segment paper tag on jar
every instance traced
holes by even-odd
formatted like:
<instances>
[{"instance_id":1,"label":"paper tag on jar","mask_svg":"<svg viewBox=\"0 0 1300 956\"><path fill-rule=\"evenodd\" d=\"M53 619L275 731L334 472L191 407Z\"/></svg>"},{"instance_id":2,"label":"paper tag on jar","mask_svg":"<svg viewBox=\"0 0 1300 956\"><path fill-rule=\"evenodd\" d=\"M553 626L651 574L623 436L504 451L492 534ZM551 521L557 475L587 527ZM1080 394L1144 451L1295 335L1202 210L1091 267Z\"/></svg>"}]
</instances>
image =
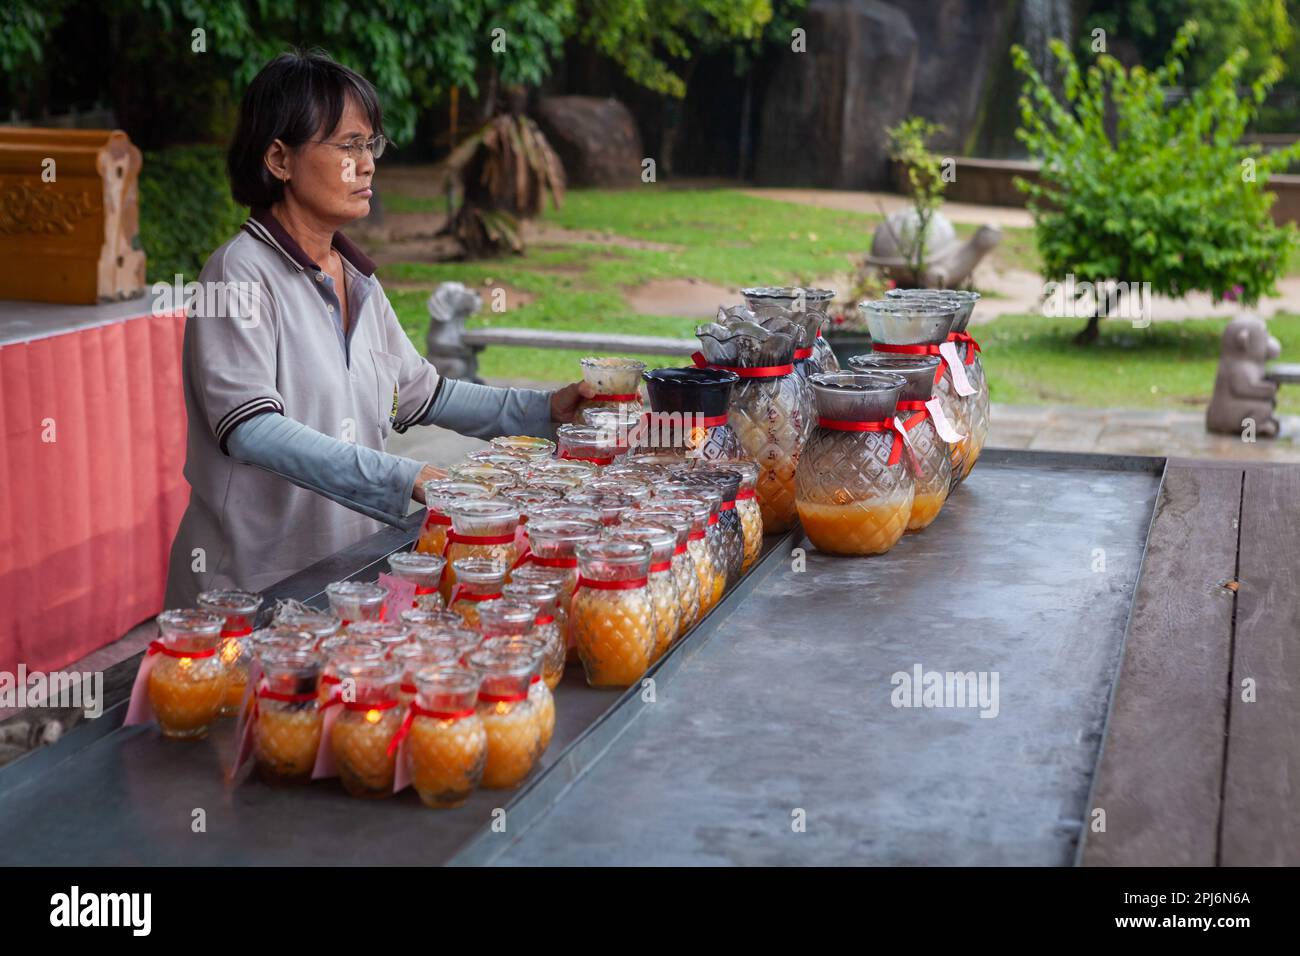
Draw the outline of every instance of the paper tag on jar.
<instances>
[{"instance_id":1,"label":"paper tag on jar","mask_svg":"<svg viewBox=\"0 0 1300 956\"><path fill-rule=\"evenodd\" d=\"M323 709L322 733L315 763L311 775L311 779L318 779L329 778L338 776L337 766L334 759L332 745L332 728L341 711L342 707L337 698L333 698Z\"/></svg>"},{"instance_id":2,"label":"paper tag on jar","mask_svg":"<svg viewBox=\"0 0 1300 956\"><path fill-rule=\"evenodd\" d=\"M415 583L388 573L380 573L377 583L388 590L388 595L385 602L383 619L392 622L400 621L400 615L403 611L411 609L414 605L415 593Z\"/></svg>"},{"instance_id":3,"label":"paper tag on jar","mask_svg":"<svg viewBox=\"0 0 1300 956\"><path fill-rule=\"evenodd\" d=\"M250 777L254 765L252 759L254 726L256 721L253 705L253 698L247 692L238 719L236 735L237 749L234 763L228 778L228 785L235 788ZM260 674L255 677L250 672L249 689L262 684Z\"/></svg>"},{"instance_id":4,"label":"paper tag on jar","mask_svg":"<svg viewBox=\"0 0 1300 956\"><path fill-rule=\"evenodd\" d=\"M953 444L960 442L965 436L959 433L948 419L944 413L939 399L930 399L925 404L937 432L944 441Z\"/></svg>"},{"instance_id":5,"label":"paper tag on jar","mask_svg":"<svg viewBox=\"0 0 1300 956\"><path fill-rule=\"evenodd\" d=\"M975 390L970 384L966 375L963 362L958 352L954 342L945 342L939 345L940 353L948 365L954 388L958 395L965 397L975 394Z\"/></svg>"}]
</instances>

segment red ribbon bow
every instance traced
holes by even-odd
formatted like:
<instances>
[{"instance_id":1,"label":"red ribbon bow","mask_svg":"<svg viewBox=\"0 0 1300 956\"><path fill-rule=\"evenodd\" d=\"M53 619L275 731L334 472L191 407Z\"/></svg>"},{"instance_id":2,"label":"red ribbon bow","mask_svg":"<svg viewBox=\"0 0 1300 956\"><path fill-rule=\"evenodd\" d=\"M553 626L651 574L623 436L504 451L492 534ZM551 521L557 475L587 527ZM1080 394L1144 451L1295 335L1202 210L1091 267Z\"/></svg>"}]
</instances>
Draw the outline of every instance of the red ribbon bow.
<instances>
[{"instance_id":1,"label":"red ribbon bow","mask_svg":"<svg viewBox=\"0 0 1300 956\"><path fill-rule=\"evenodd\" d=\"M905 439L905 432L900 429L896 419L892 418L878 421L862 421L831 419L819 416L818 423L820 427L841 431L860 432L881 432L890 431L894 432L887 464L891 466L899 462L901 455L902 443Z\"/></svg>"},{"instance_id":2,"label":"red ribbon bow","mask_svg":"<svg viewBox=\"0 0 1300 956\"><path fill-rule=\"evenodd\" d=\"M946 341L960 343L967 346L965 355L964 364L969 365L973 364L976 352L983 351L977 341L967 332L950 332Z\"/></svg>"}]
</instances>

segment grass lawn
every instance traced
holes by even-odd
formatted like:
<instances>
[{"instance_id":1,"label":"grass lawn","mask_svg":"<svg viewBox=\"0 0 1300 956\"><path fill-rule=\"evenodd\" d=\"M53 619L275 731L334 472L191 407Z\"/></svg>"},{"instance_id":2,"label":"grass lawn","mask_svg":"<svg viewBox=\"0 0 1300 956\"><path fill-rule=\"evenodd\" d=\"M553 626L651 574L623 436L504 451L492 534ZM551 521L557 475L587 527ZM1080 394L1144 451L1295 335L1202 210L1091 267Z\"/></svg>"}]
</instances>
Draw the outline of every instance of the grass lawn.
<instances>
[{"instance_id":1,"label":"grass lawn","mask_svg":"<svg viewBox=\"0 0 1300 956\"><path fill-rule=\"evenodd\" d=\"M440 281L457 280L481 291L486 305L473 324L691 337L699 319L633 311L623 293L655 279L695 279L733 289L765 283L805 284L829 275L848 272L867 245L879 217L756 198L728 189L650 189L619 191L571 191L563 209L547 212L548 223L599 236L587 242L534 243L525 256L483 262L397 263L381 270L398 317L421 350L428 323L425 298ZM1103 322L1101 341L1084 349L1069 342L1083 321L1008 315L978 330L995 402L1202 409L1212 389L1223 320L1159 323L1140 331L1121 321ZM578 377L579 352L491 347L481 354L481 374L489 378L567 381ZM1036 268L1032 229L1007 229L995 256L1024 268ZM1279 316L1269 323L1287 355L1300 354L1300 316ZM427 211L442 200L385 195L391 211ZM1300 414L1300 390L1281 390L1281 410ZM490 288L506 288L506 310L491 313ZM671 364L668 358L637 356L654 365ZM516 292L529 299L520 305L509 300ZM975 226L958 226L958 235L967 236Z\"/></svg>"}]
</instances>

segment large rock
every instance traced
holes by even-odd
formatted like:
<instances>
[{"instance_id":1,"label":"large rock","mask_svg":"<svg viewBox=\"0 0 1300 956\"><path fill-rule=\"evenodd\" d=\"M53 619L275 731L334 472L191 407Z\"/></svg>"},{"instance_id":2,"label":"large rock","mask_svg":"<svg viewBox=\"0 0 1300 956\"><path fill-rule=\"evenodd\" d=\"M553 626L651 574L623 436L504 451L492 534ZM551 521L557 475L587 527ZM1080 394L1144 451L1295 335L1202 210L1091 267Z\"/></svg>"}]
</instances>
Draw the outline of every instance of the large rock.
<instances>
[{"instance_id":1,"label":"large rock","mask_svg":"<svg viewBox=\"0 0 1300 956\"><path fill-rule=\"evenodd\" d=\"M806 35L806 52L783 51L765 90L755 174L761 183L842 188L879 188L889 186L887 129L908 116L918 59L918 38L908 17L899 9L878 0L815 0L798 20Z\"/></svg>"},{"instance_id":2,"label":"large rock","mask_svg":"<svg viewBox=\"0 0 1300 956\"><path fill-rule=\"evenodd\" d=\"M564 165L567 183L572 186L613 187L639 184L644 153L635 121L627 108L616 99L582 96L542 97L536 109L537 122Z\"/></svg>"}]
</instances>

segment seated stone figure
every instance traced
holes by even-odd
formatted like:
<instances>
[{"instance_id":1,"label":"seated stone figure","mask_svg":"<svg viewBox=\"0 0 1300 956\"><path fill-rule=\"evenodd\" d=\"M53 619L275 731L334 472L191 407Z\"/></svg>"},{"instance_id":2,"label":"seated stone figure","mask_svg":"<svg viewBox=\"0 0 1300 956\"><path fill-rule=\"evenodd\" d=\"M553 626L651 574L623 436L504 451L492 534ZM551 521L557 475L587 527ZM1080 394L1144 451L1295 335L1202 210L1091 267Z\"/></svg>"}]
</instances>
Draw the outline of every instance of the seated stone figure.
<instances>
[{"instance_id":1,"label":"seated stone figure","mask_svg":"<svg viewBox=\"0 0 1300 956\"><path fill-rule=\"evenodd\" d=\"M1266 363L1280 355L1280 342L1268 333L1266 323L1260 318L1248 315L1239 317L1229 322L1222 336L1221 355L1213 393L1206 415L1207 431L1242 435L1249 427L1247 421L1253 421L1255 436L1274 437L1279 433L1279 423L1275 416L1277 384L1264 378Z\"/></svg>"}]
</instances>

